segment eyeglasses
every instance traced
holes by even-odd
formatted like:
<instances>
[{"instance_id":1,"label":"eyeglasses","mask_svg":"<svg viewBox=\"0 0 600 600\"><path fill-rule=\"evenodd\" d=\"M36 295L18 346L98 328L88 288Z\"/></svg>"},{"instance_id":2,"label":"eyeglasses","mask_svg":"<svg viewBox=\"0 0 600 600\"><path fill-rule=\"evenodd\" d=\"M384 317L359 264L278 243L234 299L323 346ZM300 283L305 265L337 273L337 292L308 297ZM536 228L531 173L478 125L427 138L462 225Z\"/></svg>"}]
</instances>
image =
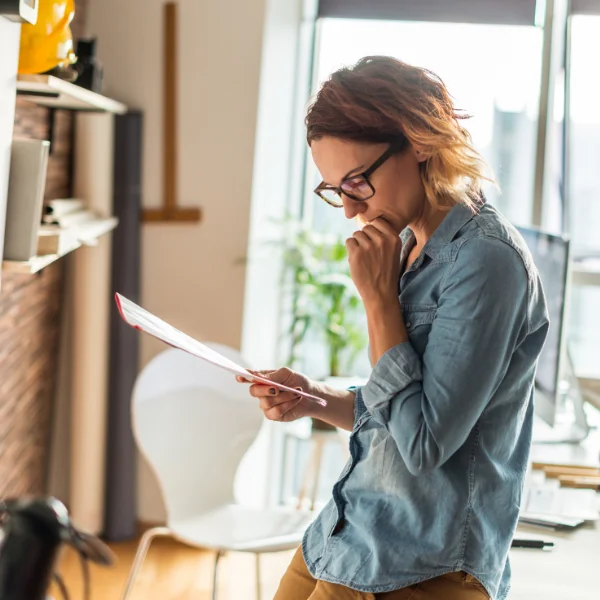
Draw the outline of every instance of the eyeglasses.
<instances>
[{"instance_id":1,"label":"eyeglasses","mask_svg":"<svg viewBox=\"0 0 600 600\"><path fill-rule=\"evenodd\" d=\"M317 186L314 191L319 197L332 206L338 208L343 207L342 194L355 201L359 202L366 201L375 195L375 189L368 178L393 155L404 149L406 141L405 139L399 142L394 143L367 169L361 173L350 177L342 181L340 186L338 187L323 182Z\"/></svg>"}]
</instances>

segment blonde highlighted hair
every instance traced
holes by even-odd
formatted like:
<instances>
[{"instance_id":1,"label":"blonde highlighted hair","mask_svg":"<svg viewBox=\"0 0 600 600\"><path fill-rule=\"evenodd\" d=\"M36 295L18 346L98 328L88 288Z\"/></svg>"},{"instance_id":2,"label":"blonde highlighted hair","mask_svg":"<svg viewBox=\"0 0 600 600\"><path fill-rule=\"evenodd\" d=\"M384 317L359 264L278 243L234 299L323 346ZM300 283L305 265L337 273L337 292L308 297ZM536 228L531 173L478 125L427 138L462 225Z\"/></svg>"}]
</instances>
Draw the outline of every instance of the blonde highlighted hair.
<instances>
[{"instance_id":1,"label":"blonde highlighted hair","mask_svg":"<svg viewBox=\"0 0 600 600\"><path fill-rule=\"evenodd\" d=\"M488 166L473 146L470 134L460 123L470 116L454 106L454 102L442 80L429 70L409 65L394 58L382 56L370 56L362 59L354 66L341 69L333 73L320 89L306 116L307 139L308 143L326 136L362 142L383 143L396 143L406 138L413 147L422 152L426 158L420 165L422 181L428 201L434 206L450 208L458 202L474 209L482 202L481 187L483 180L494 182Z\"/></svg>"}]
</instances>

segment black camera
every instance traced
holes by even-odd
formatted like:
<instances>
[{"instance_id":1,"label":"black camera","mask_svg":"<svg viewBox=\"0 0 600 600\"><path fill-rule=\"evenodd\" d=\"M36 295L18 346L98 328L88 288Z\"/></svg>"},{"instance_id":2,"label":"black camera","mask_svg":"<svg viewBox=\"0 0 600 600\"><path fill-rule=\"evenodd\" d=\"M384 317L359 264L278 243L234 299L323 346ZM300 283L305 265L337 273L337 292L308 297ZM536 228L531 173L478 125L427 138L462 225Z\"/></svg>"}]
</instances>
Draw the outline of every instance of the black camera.
<instances>
[{"instance_id":1,"label":"black camera","mask_svg":"<svg viewBox=\"0 0 600 600\"><path fill-rule=\"evenodd\" d=\"M87 566L87 560L108 566L113 563L113 555L109 548L95 536L79 531L73 526L66 508L61 502L54 498L37 499L31 498L4 501L0 503L0 600L44 600L53 577L60 548L64 544L69 544L77 550L82 558L82 565ZM87 580L87 567L83 572ZM89 581L85 587L89 594Z\"/></svg>"}]
</instances>

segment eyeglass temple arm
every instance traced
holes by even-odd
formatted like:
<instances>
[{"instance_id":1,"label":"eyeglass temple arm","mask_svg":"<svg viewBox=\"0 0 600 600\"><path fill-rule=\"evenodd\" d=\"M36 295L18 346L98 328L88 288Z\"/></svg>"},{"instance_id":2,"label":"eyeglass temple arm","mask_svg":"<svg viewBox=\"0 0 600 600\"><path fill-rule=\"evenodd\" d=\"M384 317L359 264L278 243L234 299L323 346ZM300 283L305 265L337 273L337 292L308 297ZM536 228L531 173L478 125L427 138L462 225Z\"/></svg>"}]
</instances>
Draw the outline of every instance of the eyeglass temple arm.
<instances>
[{"instance_id":1,"label":"eyeglass temple arm","mask_svg":"<svg viewBox=\"0 0 600 600\"><path fill-rule=\"evenodd\" d=\"M388 150L381 155L379 159L374 162L367 170L360 174L364 177L367 178L386 161L395 153L404 147L405 140L401 140L403 141L392 143Z\"/></svg>"}]
</instances>

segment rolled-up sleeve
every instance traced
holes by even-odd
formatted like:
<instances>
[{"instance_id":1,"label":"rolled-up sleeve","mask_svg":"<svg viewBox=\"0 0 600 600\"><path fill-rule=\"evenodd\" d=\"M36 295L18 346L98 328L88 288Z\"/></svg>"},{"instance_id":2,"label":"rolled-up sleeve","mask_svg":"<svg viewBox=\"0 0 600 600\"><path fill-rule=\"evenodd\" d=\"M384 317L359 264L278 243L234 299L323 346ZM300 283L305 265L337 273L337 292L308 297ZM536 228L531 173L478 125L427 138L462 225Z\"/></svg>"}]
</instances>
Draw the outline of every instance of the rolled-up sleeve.
<instances>
[{"instance_id":1,"label":"rolled-up sleeve","mask_svg":"<svg viewBox=\"0 0 600 600\"><path fill-rule=\"evenodd\" d=\"M479 237L468 240L462 245L446 279L423 357L419 357L410 342L397 345L384 354L375 366L370 379L362 389L361 398L370 414L390 431L410 472L417 475L439 467L462 446L506 373L520 336L527 330L528 274L521 258L513 247L496 238Z\"/></svg>"},{"instance_id":2,"label":"rolled-up sleeve","mask_svg":"<svg viewBox=\"0 0 600 600\"><path fill-rule=\"evenodd\" d=\"M355 394L354 411L354 420L355 426L359 422L364 415L368 412L362 396L362 389L361 387L352 388L352 390Z\"/></svg>"}]
</instances>

